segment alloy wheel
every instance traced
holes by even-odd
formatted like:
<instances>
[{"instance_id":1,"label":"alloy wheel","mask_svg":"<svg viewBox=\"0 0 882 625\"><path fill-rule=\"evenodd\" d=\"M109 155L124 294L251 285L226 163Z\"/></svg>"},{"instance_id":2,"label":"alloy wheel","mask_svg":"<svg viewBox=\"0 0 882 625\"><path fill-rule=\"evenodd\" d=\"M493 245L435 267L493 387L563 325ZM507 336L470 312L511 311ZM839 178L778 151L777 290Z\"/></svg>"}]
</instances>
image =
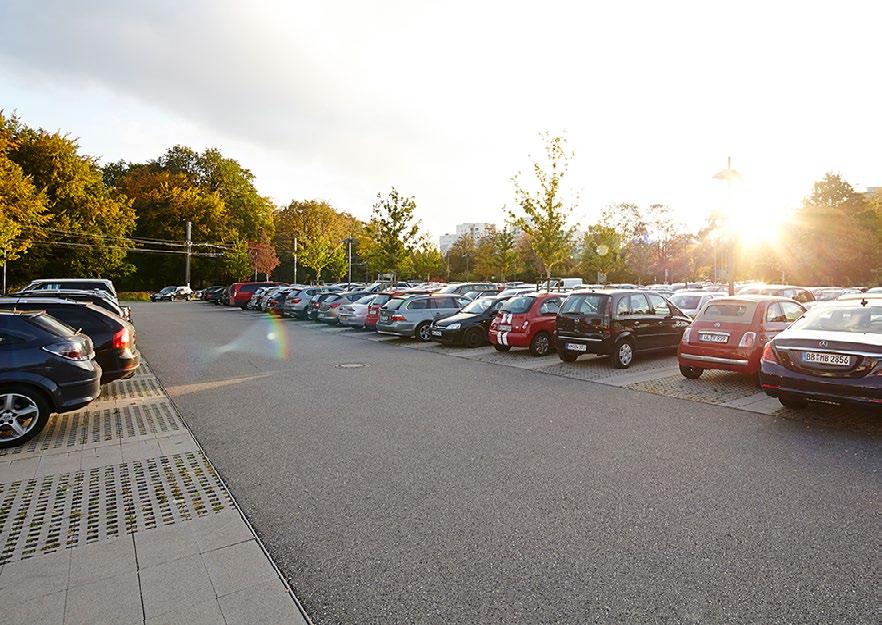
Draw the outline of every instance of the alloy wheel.
<instances>
[{"instance_id":1,"label":"alloy wheel","mask_svg":"<svg viewBox=\"0 0 882 625\"><path fill-rule=\"evenodd\" d=\"M0 394L0 441L9 441L18 439L26 435L38 423L39 409L36 403L31 398L21 394L10 392Z\"/></svg>"}]
</instances>

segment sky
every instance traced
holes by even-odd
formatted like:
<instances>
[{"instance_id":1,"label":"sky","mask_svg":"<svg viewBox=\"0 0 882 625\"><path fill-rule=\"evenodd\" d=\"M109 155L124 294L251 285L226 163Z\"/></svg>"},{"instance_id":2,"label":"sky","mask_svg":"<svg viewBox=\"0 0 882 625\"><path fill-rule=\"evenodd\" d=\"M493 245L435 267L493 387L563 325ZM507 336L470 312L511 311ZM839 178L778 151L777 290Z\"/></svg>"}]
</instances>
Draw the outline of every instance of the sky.
<instances>
[{"instance_id":1,"label":"sky","mask_svg":"<svg viewBox=\"0 0 882 625\"><path fill-rule=\"evenodd\" d=\"M726 201L725 184L712 178L729 156L743 179L736 192L739 212L762 223L794 208L827 170L839 173L859 190L882 185L882 126L878 121L878 33L882 2L577 2L339 1L334 2L137 0L0 0L0 109L17 112L26 123L76 136L83 151L104 161L153 159L174 144L217 148L253 171L259 191L281 206L294 199L318 198L366 219L378 194L393 186L417 199L417 215L434 238L464 221L503 222L503 206L513 207L512 175L530 170L532 157L542 154L541 132L563 133L574 154L565 196L578 202L572 216L584 229L609 203L668 204L687 229L694 229Z\"/></svg>"}]
</instances>

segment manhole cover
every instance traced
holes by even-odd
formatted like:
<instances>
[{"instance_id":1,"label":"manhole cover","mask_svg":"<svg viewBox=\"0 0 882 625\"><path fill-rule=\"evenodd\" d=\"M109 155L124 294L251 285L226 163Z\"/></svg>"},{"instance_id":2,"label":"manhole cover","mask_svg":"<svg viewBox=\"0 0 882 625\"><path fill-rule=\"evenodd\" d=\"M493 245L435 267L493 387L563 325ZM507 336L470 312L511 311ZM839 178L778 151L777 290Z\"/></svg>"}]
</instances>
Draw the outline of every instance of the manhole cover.
<instances>
[{"instance_id":1,"label":"manhole cover","mask_svg":"<svg viewBox=\"0 0 882 625\"><path fill-rule=\"evenodd\" d=\"M335 368L348 369L363 368L367 366L365 363L343 363L335 365Z\"/></svg>"}]
</instances>

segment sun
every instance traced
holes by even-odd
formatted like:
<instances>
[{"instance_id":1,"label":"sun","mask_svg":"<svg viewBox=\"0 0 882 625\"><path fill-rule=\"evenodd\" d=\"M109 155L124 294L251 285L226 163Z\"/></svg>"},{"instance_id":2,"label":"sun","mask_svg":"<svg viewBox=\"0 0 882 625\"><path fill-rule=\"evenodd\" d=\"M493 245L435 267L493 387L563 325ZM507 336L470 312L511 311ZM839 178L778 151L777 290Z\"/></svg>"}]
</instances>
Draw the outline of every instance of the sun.
<instances>
[{"instance_id":1,"label":"sun","mask_svg":"<svg viewBox=\"0 0 882 625\"><path fill-rule=\"evenodd\" d=\"M770 206L768 200L769 196L751 189L744 189L743 193L734 194L727 206L722 212L721 230L725 236L735 238L746 248L773 245L779 243L787 228L792 224L793 210L776 206Z\"/></svg>"}]
</instances>

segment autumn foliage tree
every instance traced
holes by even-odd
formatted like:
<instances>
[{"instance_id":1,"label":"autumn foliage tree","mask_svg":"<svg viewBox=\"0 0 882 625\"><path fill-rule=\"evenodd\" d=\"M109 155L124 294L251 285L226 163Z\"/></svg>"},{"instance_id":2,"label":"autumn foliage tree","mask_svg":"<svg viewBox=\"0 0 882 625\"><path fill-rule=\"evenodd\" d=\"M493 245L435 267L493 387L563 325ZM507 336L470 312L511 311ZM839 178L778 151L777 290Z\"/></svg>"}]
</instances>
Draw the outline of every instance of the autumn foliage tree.
<instances>
[{"instance_id":1,"label":"autumn foliage tree","mask_svg":"<svg viewBox=\"0 0 882 625\"><path fill-rule=\"evenodd\" d=\"M256 279L257 274L264 274L264 278L268 281L270 273L279 265L279 259L275 250L267 238L260 239L262 240L249 242L248 250L252 268Z\"/></svg>"}]
</instances>

